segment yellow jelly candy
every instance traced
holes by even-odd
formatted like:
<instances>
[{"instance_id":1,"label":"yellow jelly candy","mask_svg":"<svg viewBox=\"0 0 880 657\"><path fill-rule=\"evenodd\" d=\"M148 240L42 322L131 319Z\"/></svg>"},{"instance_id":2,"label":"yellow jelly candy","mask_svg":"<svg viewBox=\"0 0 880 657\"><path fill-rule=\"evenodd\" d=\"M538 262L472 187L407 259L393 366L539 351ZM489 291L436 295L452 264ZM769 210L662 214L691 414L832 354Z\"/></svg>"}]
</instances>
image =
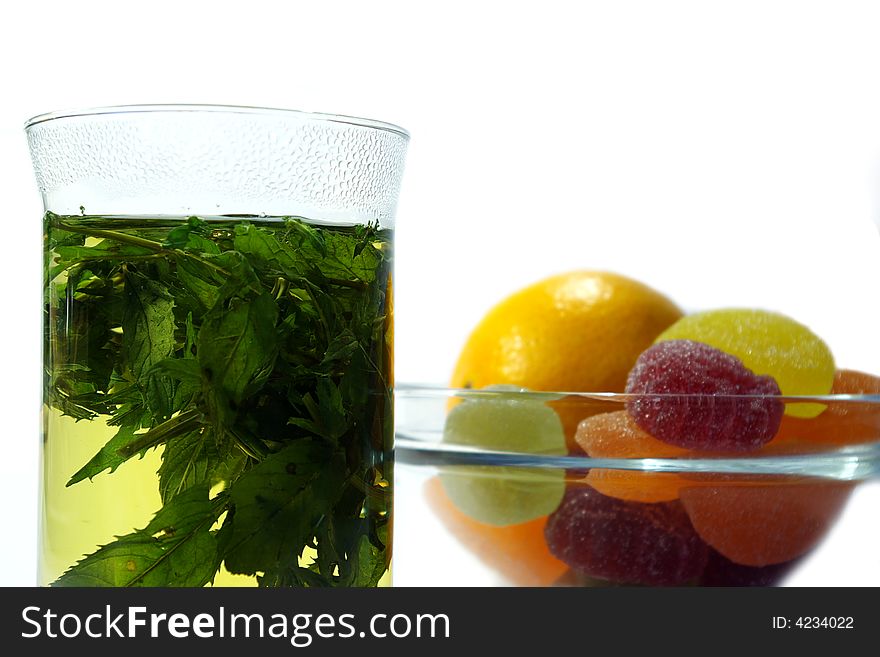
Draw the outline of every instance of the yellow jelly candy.
<instances>
[{"instance_id":1,"label":"yellow jelly candy","mask_svg":"<svg viewBox=\"0 0 880 657\"><path fill-rule=\"evenodd\" d=\"M687 339L705 343L737 357L755 374L773 376L784 396L823 395L831 391L835 370L833 357L827 345L807 327L782 314L762 310L746 309L722 309L697 313L682 318L663 332L656 341ZM785 414L798 417L816 417L824 408L823 404L788 403Z\"/></svg>"}]
</instances>

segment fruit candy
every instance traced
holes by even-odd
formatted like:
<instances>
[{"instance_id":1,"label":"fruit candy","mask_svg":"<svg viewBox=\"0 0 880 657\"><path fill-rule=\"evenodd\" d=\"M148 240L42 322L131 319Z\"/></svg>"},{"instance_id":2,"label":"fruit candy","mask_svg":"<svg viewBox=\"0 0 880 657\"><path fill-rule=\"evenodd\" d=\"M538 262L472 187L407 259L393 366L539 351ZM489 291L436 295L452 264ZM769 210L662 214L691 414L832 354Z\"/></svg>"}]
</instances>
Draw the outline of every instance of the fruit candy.
<instances>
[{"instance_id":1,"label":"fruit candy","mask_svg":"<svg viewBox=\"0 0 880 657\"><path fill-rule=\"evenodd\" d=\"M611 413L604 413L585 419L579 425L574 438L587 455L594 458L677 458L687 455L688 451L657 440L640 429L625 410ZM651 472L592 468L584 480L599 492L619 499L649 503L677 500L679 489L688 482L675 473L665 472Z\"/></svg>"},{"instance_id":2,"label":"fruit candy","mask_svg":"<svg viewBox=\"0 0 880 657\"><path fill-rule=\"evenodd\" d=\"M729 587L767 587L777 585L799 561L797 560L759 567L741 565L731 561L715 550L710 548L707 564L699 582L700 586Z\"/></svg>"},{"instance_id":3,"label":"fruit candy","mask_svg":"<svg viewBox=\"0 0 880 657\"><path fill-rule=\"evenodd\" d=\"M815 418L795 418L786 416L783 420L776 438L761 451L773 454L802 453L835 448L880 440L880 402L865 400L841 400L827 403L824 411ZM835 375L831 393L835 395L880 395L880 377L852 370L838 370Z\"/></svg>"},{"instance_id":4,"label":"fruit candy","mask_svg":"<svg viewBox=\"0 0 880 657\"><path fill-rule=\"evenodd\" d=\"M587 455L598 458L677 458L691 454L688 450L659 441L639 428L626 411L618 411L611 413L605 413L585 419L579 424L576 436L577 441Z\"/></svg>"},{"instance_id":5,"label":"fruit candy","mask_svg":"<svg viewBox=\"0 0 880 657\"><path fill-rule=\"evenodd\" d=\"M831 390L832 394L852 394L875 395L880 394L880 377L870 374L853 370L838 370L835 375Z\"/></svg>"},{"instance_id":6,"label":"fruit candy","mask_svg":"<svg viewBox=\"0 0 880 657\"><path fill-rule=\"evenodd\" d=\"M653 503L670 501L678 499L680 489L687 484L686 480L674 473L668 472L651 472L633 471L599 468L593 468L583 481L603 494L622 500L646 503Z\"/></svg>"},{"instance_id":7,"label":"fruit candy","mask_svg":"<svg viewBox=\"0 0 880 657\"><path fill-rule=\"evenodd\" d=\"M627 401L627 411L642 429L662 441L684 448L717 451L751 451L771 440L777 432L784 409L782 402L772 397L780 394L779 387L770 376L757 376L747 369L739 359L704 343L681 339L659 342L643 352L629 376L625 392L636 396Z\"/></svg>"},{"instance_id":8,"label":"fruit candy","mask_svg":"<svg viewBox=\"0 0 880 657\"><path fill-rule=\"evenodd\" d=\"M845 482L795 481L781 476L760 480L719 482L716 486L701 486L681 489L680 494L681 501L694 528L703 540L727 558L741 565L754 566L765 566L789 561L805 553L821 540L847 500L854 484Z\"/></svg>"},{"instance_id":9,"label":"fruit candy","mask_svg":"<svg viewBox=\"0 0 880 657\"><path fill-rule=\"evenodd\" d=\"M800 560L796 560L762 567L745 566L732 562L712 548L708 548L708 559L704 570L694 584L706 587L769 587L778 585ZM593 588L598 587L618 586L622 584L590 577L576 571L568 570L552 584L556 586Z\"/></svg>"},{"instance_id":10,"label":"fruit candy","mask_svg":"<svg viewBox=\"0 0 880 657\"><path fill-rule=\"evenodd\" d=\"M569 487L559 508L549 517L545 530L545 536L551 553L575 570L592 577L624 583L654 585L680 585L699 577L707 561L707 548L696 534L679 502L648 504L622 501L603 495L587 486L580 485Z\"/></svg>"},{"instance_id":11,"label":"fruit candy","mask_svg":"<svg viewBox=\"0 0 880 657\"><path fill-rule=\"evenodd\" d=\"M759 310L737 309L724 309L698 313L686 316L671 326L658 337L656 342L679 339L688 339L706 343L740 359L747 368L756 374L773 376L784 396L811 395L824 395L830 391L835 371L832 354L824 342L805 326L781 314ZM786 407L786 414L801 417L814 417L825 408L820 404L788 403Z\"/></svg>"},{"instance_id":12,"label":"fruit candy","mask_svg":"<svg viewBox=\"0 0 880 657\"><path fill-rule=\"evenodd\" d=\"M500 526L522 523L548 514L557 507L563 496L565 473L561 470L489 466L457 466L444 469L440 477L447 495L459 510L477 521ZM513 393L509 395L500 393L494 396L464 401L456 405L447 416L443 437L443 442L483 449L546 455L566 455L562 425L557 414L542 401L524 400Z\"/></svg>"},{"instance_id":13,"label":"fruit candy","mask_svg":"<svg viewBox=\"0 0 880 657\"><path fill-rule=\"evenodd\" d=\"M584 419L598 414L616 411L620 407L617 401L587 394L570 394L555 400L548 401L547 405L553 409L559 416L562 423L569 455L578 456L584 456L581 446L576 442L575 436L579 423Z\"/></svg>"},{"instance_id":14,"label":"fruit candy","mask_svg":"<svg viewBox=\"0 0 880 657\"><path fill-rule=\"evenodd\" d=\"M481 561L505 578L508 583L518 586L547 586L553 584L569 569L551 554L544 539L544 530L547 520L545 516L523 523L500 527L479 522L462 513L448 498L439 479L435 477L426 482L424 492L430 507L450 533Z\"/></svg>"}]
</instances>

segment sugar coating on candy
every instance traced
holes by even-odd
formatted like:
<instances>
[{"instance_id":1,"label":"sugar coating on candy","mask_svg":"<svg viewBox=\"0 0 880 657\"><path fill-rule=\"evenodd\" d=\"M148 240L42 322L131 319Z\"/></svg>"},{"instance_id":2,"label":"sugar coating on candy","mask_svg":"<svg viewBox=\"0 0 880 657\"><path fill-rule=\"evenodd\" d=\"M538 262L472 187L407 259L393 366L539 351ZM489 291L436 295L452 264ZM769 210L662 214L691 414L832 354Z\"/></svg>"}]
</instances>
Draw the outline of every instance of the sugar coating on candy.
<instances>
[{"instance_id":1,"label":"sugar coating on candy","mask_svg":"<svg viewBox=\"0 0 880 657\"><path fill-rule=\"evenodd\" d=\"M773 376L784 396L825 395L831 390L835 369L833 356L827 345L807 327L782 314L756 309L721 309L686 315L659 335L655 342L680 339L688 339L705 343L739 358L748 369L757 374ZM785 414L800 417L814 417L824 410L824 405L815 403L788 403Z\"/></svg>"},{"instance_id":2,"label":"sugar coating on candy","mask_svg":"<svg viewBox=\"0 0 880 657\"><path fill-rule=\"evenodd\" d=\"M656 344L641 354L629 376L625 392L636 396L627 401L627 411L638 426L655 438L683 448L713 451L750 451L761 447L775 436L784 412L784 404L777 397L781 392L772 377L754 375L739 359L706 344L689 340L671 340Z\"/></svg>"},{"instance_id":3,"label":"sugar coating on candy","mask_svg":"<svg viewBox=\"0 0 880 657\"><path fill-rule=\"evenodd\" d=\"M677 458L689 455L689 451L656 439L645 432L637 425L625 410L593 415L579 423L575 437L577 444L590 456L596 458ZM641 502L660 502L678 499L678 490L689 483L676 473L592 468L584 481L601 493L620 499Z\"/></svg>"},{"instance_id":4,"label":"sugar coating on candy","mask_svg":"<svg viewBox=\"0 0 880 657\"><path fill-rule=\"evenodd\" d=\"M604 413L584 419L579 423L574 439L587 455L596 458L676 458L688 455L688 450L658 440L641 429L625 410Z\"/></svg>"},{"instance_id":5,"label":"sugar coating on candy","mask_svg":"<svg viewBox=\"0 0 880 657\"><path fill-rule=\"evenodd\" d=\"M649 504L622 501L599 493L587 486L575 486L568 489L558 509L549 517L545 530L545 537L551 553L574 570L593 577L620 583L666 586L680 585L695 579L703 572L707 559L707 547L696 534L680 504L676 502Z\"/></svg>"}]
</instances>

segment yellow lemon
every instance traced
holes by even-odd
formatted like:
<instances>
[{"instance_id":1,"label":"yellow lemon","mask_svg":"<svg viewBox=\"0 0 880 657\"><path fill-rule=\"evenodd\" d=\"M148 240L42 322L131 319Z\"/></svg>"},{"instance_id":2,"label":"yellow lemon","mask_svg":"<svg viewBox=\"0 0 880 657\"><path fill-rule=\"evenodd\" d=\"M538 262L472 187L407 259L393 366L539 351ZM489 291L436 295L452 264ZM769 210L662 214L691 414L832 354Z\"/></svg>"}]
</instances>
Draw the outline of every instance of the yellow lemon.
<instances>
[{"instance_id":1,"label":"yellow lemon","mask_svg":"<svg viewBox=\"0 0 880 657\"><path fill-rule=\"evenodd\" d=\"M509 297L490 310L470 335L460 355L450 385L457 388L479 388L494 384L510 384L534 390L580 392L623 392L629 371L642 351L651 345L658 335L682 316L680 309L666 297L642 283L614 273L598 271L575 271L550 277L525 288Z\"/></svg>"}]
</instances>

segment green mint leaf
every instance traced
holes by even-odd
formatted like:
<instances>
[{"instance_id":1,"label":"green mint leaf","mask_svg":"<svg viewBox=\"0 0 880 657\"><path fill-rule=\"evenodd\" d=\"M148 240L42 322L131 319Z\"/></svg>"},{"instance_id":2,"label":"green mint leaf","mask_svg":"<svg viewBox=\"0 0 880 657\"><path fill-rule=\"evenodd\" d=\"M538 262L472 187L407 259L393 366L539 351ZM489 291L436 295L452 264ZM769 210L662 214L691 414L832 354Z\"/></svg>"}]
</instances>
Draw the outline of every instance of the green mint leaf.
<instances>
[{"instance_id":1,"label":"green mint leaf","mask_svg":"<svg viewBox=\"0 0 880 657\"><path fill-rule=\"evenodd\" d=\"M135 433L141 424L139 412L133 412L130 417L130 422L123 424L112 439L82 468L74 474L66 485L72 485L87 478L91 478L109 468L111 473L124 462L137 455L141 457L150 449L163 444L176 436L183 435L196 430L201 426L200 412L191 409L158 425L143 433ZM118 416L113 419L119 422ZM140 410L135 406L134 411Z\"/></svg>"},{"instance_id":2,"label":"green mint leaf","mask_svg":"<svg viewBox=\"0 0 880 657\"><path fill-rule=\"evenodd\" d=\"M260 270L284 275L291 279L320 275L344 283L360 282L369 283L375 279L377 266L383 258L372 242L372 232L358 239L346 234L331 233L323 234L303 222L291 219L286 222L285 242L280 241L273 235L247 223L236 226L235 235L235 250L247 253Z\"/></svg>"},{"instance_id":3,"label":"green mint leaf","mask_svg":"<svg viewBox=\"0 0 880 657\"><path fill-rule=\"evenodd\" d=\"M350 586L357 587L375 587L378 583L388 568L384 549L378 548L371 543L367 535L361 534L357 551L357 557L354 564Z\"/></svg>"},{"instance_id":4,"label":"green mint leaf","mask_svg":"<svg viewBox=\"0 0 880 657\"><path fill-rule=\"evenodd\" d=\"M229 510L217 542L210 530L216 517L178 547L168 541L180 534L182 523L161 521L170 531L151 526L101 548L64 576L64 582L164 585L207 581L223 559L238 572L258 573L261 586L353 586L374 584L387 568L390 552L381 536L391 501L375 482L390 477L390 345L386 345L385 293L389 282L390 253L387 233L374 227L323 227L292 218L286 222L189 220L176 224L104 217L46 216L47 242L55 251L47 261L47 342L46 401L54 410L88 421L97 418L118 430L109 443L71 478L71 484L91 478L153 448L163 445L163 462L157 479L164 505L156 519L177 515L190 492L222 483L224 492L214 501ZM307 545L318 551L312 564L297 561ZM204 554L205 572L193 571L192 553ZM189 554L180 565L166 567L176 556ZM99 563L126 566L109 573Z\"/></svg>"},{"instance_id":5,"label":"green mint leaf","mask_svg":"<svg viewBox=\"0 0 880 657\"><path fill-rule=\"evenodd\" d=\"M245 253L258 269L276 274L282 274L290 278L297 278L303 275L303 260L297 256L296 251L286 249L273 235L265 231L261 231L250 223L241 223L235 227L235 249L240 252Z\"/></svg>"},{"instance_id":6,"label":"green mint leaf","mask_svg":"<svg viewBox=\"0 0 880 657\"><path fill-rule=\"evenodd\" d=\"M68 267L74 264L98 260L122 260L155 255L155 250L136 245L118 243L104 238L99 244L92 246L79 245L57 246L55 250L57 261L66 263Z\"/></svg>"},{"instance_id":7,"label":"green mint leaf","mask_svg":"<svg viewBox=\"0 0 880 657\"><path fill-rule=\"evenodd\" d=\"M305 546L311 542L320 519L331 510L341 492L346 470L344 454L324 444L301 438L240 476L227 491L232 506L219 535L220 545L226 567L230 572L248 574L277 570L279 566L287 568L294 567Z\"/></svg>"},{"instance_id":8,"label":"green mint leaf","mask_svg":"<svg viewBox=\"0 0 880 657\"><path fill-rule=\"evenodd\" d=\"M76 269L68 277L60 302L69 310L65 313L47 314L45 319L47 331L51 331L53 339L47 340L44 347L50 356L51 370L47 372L52 390L62 399L98 391L106 391L119 353L120 348L111 331L118 324L114 316L117 309L109 295L97 297L84 296L81 290L88 289L94 283L108 287L103 279L99 279L86 270Z\"/></svg>"},{"instance_id":9,"label":"green mint leaf","mask_svg":"<svg viewBox=\"0 0 880 657\"><path fill-rule=\"evenodd\" d=\"M179 410L180 398L177 393L179 387L171 377L154 371L146 379L146 384L144 392L144 398L152 416L154 424L162 423L170 418Z\"/></svg>"},{"instance_id":10,"label":"green mint leaf","mask_svg":"<svg viewBox=\"0 0 880 657\"><path fill-rule=\"evenodd\" d=\"M95 387L90 381L92 377L91 372L87 366L71 363L58 365L47 373L47 400L50 405L60 410L63 414L78 420L90 420L105 412L106 408L102 401L94 398Z\"/></svg>"},{"instance_id":11,"label":"green mint leaf","mask_svg":"<svg viewBox=\"0 0 880 657\"><path fill-rule=\"evenodd\" d=\"M359 347L359 342L350 330L345 329L332 339L325 351L321 365L323 370L329 372L333 370L333 368L345 365Z\"/></svg>"},{"instance_id":12,"label":"green mint leaf","mask_svg":"<svg viewBox=\"0 0 880 657\"><path fill-rule=\"evenodd\" d=\"M324 436L325 430L313 421L305 418L292 417L288 419L288 424L300 427L300 428L304 429L315 436Z\"/></svg>"},{"instance_id":13,"label":"green mint leaf","mask_svg":"<svg viewBox=\"0 0 880 657\"><path fill-rule=\"evenodd\" d=\"M225 300L236 296L244 298L252 297L254 293L258 294L262 291L260 279L259 279L246 255L235 251L227 251L215 256L205 256L204 260L222 271L223 281L218 293L218 300Z\"/></svg>"},{"instance_id":14,"label":"green mint leaf","mask_svg":"<svg viewBox=\"0 0 880 657\"><path fill-rule=\"evenodd\" d=\"M317 557L310 568L328 577L328 585L345 587L360 586L375 586L390 564L391 551L388 545L388 507L374 487L368 486L371 490L367 498L377 498L364 506L364 497L357 477L350 477L351 484L345 490L333 513L322 519L317 534Z\"/></svg>"},{"instance_id":15,"label":"green mint leaf","mask_svg":"<svg viewBox=\"0 0 880 657\"><path fill-rule=\"evenodd\" d=\"M288 233L288 237L296 237L288 240L305 248L308 253L316 255L319 259L327 256L327 248L326 241L322 233L315 228L298 219L288 219L285 223Z\"/></svg>"},{"instance_id":16,"label":"green mint leaf","mask_svg":"<svg viewBox=\"0 0 880 657\"><path fill-rule=\"evenodd\" d=\"M185 336L184 353L183 358L188 359L195 358L196 329L194 328L192 312L189 312L186 317L185 324Z\"/></svg>"},{"instance_id":17,"label":"green mint leaf","mask_svg":"<svg viewBox=\"0 0 880 657\"><path fill-rule=\"evenodd\" d=\"M229 401L236 407L246 398L258 391L271 373L278 351L276 326L278 310L273 298L266 293L251 300L232 299L227 306L215 307L206 315L198 336L196 350L206 396L213 396L214 404L224 408L220 412L227 418Z\"/></svg>"},{"instance_id":18,"label":"green mint leaf","mask_svg":"<svg viewBox=\"0 0 880 657\"><path fill-rule=\"evenodd\" d=\"M60 273L81 266L96 268L106 265L112 266L121 262L136 260L141 261L155 256L155 250L142 246L115 242L108 239L101 240L98 244L91 246L85 246L85 235L75 235L62 240L55 240L55 246L51 253L50 262L46 262L45 271L47 283L55 279Z\"/></svg>"},{"instance_id":19,"label":"green mint leaf","mask_svg":"<svg viewBox=\"0 0 880 657\"><path fill-rule=\"evenodd\" d=\"M146 374L154 365L171 356L175 347L174 329L175 325L173 312L174 302L165 286L140 274L130 272L126 275L125 288L127 303L122 322L123 336L123 346L128 364L134 377L146 385Z\"/></svg>"},{"instance_id":20,"label":"green mint leaf","mask_svg":"<svg viewBox=\"0 0 880 657\"><path fill-rule=\"evenodd\" d=\"M155 366L156 370L166 374L177 381L184 383L199 384L201 380L201 373L198 363L195 358L185 358L173 359L160 360Z\"/></svg>"},{"instance_id":21,"label":"green mint leaf","mask_svg":"<svg viewBox=\"0 0 880 657\"><path fill-rule=\"evenodd\" d=\"M219 288L223 284L222 275L213 268L204 262L181 256L177 265L177 275L180 282L183 287L196 303L200 312L210 309L217 301L219 294Z\"/></svg>"},{"instance_id":22,"label":"green mint leaf","mask_svg":"<svg viewBox=\"0 0 880 657\"><path fill-rule=\"evenodd\" d=\"M370 283L375 280L377 268L382 259L382 255L372 243L371 236L366 236L359 241L355 241L342 235L335 234L327 237L327 256L321 261L320 266L322 273L329 278Z\"/></svg>"},{"instance_id":23,"label":"green mint leaf","mask_svg":"<svg viewBox=\"0 0 880 657\"><path fill-rule=\"evenodd\" d=\"M53 213L47 212L44 218L45 246L45 252L48 256L60 246L81 246L85 243L86 235L64 230L56 226L59 221L59 216Z\"/></svg>"},{"instance_id":24,"label":"green mint leaf","mask_svg":"<svg viewBox=\"0 0 880 657\"><path fill-rule=\"evenodd\" d=\"M70 486L86 479L90 479L108 469L112 473L122 464L129 459L131 455L123 456L120 450L135 444L142 439L143 435L135 433L137 427L131 426L123 426L117 432L94 457L72 476L66 485ZM151 448L149 446L135 453L141 457Z\"/></svg>"},{"instance_id":25,"label":"green mint leaf","mask_svg":"<svg viewBox=\"0 0 880 657\"><path fill-rule=\"evenodd\" d=\"M125 278L125 292L127 303L122 320L122 336L123 350L133 377L137 380L143 392L146 403L153 415L153 420L156 424L166 421L178 410L174 403L176 385L173 378L155 369L156 365L170 356L174 351L176 345L175 336L174 303L168 290L165 286L138 273L127 272Z\"/></svg>"},{"instance_id":26,"label":"green mint leaf","mask_svg":"<svg viewBox=\"0 0 880 657\"><path fill-rule=\"evenodd\" d=\"M219 514L218 506L209 500L207 486L197 486L177 496L163 507L145 528L121 537L84 558L62 575L53 585L78 587L181 586L193 587L202 586L212 580L219 566L219 557L216 535L209 530Z\"/></svg>"},{"instance_id":27,"label":"green mint leaf","mask_svg":"<svg viewBox=\"0 0 880 657\"><path fill-rule=\"evenodd\" d=\"M169 500L186 490L198 485L211 484L215 469L222 463L214 438L210 431L204 429L172 438L166 442L162 455L162 463L158 471L159 479L159 490L162 501L167 504Z\"/></svg>"},{"instance_id":28,"label":"green mint leaf","mask_svg":"<svg viewBox=\"0 0 880 657\"><path fill-rule=\"evenodd\" d=\"M131 426L135 429L152 424L152 417L146 406L143 395L137 386L114 376L111 380L111 392L105 395L94 395L95 398L104 402L104 411L98 411L102 414L108 414L107 424L111 426Z\"/></svg>"},{"instance_id":29,"label":"green mint leaf","mask_svg":"<svg viewBox=\"0 0 880 657\"><path fill-rule=\"evenodd\" d=\"M185 224L175 227L168 232L162 244L165 248L191 250L203 253L219 253L220 249L210 238L210 226L200 218L193 216L188 218Z\"/></svg>"},{"instance_id":30,"label":"green mint leaf","mask_svg":"<svg viewBox=\"0 0 880 657\"><path fill-rule=\"evenodd\" d=\"M302 428L335 444L345 434L349 427L349 420L343 404L343 400L338 388L332 381L326 378L320 378L317 383L317 403L309 393L303 396L303 404L311 415L311 419L293 417L289 419L288 423Z\"/></svg>"},{"instance_id":31,"label":"green mint leaf","mask_svg":"<svg viewBox=\"0 0 880 657\"><path fill-rule=\"evenodd\" d=\"M249 292L260 291L260 282L249 262L240 252L228 251L214 255L213 252L198 256L180 251L176 253L177 263L177 274L180 282L190 295L197 300L201 312L211 309L219 302L235 296L247 297Z\"/></svg>"}]
</instances>

